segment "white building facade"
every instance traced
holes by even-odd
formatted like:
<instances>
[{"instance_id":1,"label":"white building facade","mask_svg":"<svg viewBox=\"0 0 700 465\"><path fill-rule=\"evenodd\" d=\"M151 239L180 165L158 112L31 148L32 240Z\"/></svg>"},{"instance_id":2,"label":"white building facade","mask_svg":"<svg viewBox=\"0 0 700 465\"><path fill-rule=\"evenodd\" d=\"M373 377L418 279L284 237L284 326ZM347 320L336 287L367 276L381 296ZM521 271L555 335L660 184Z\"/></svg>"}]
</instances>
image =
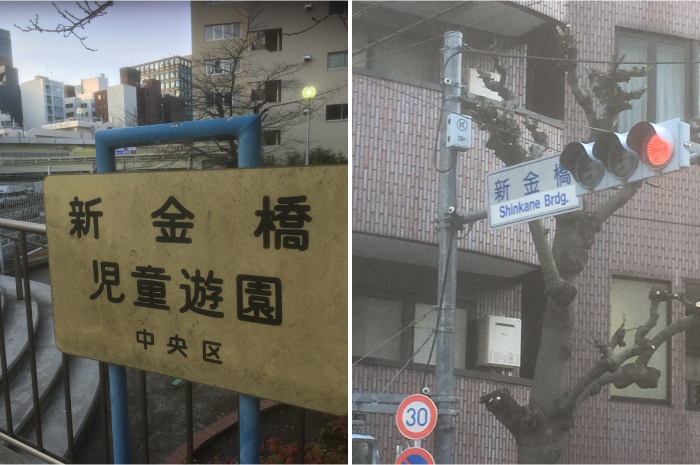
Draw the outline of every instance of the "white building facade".
<instances>
[{"instance_id":1,"label":"white building facade","mask_svg":"<svg viewBox=\"0 0 700 465\"><path fill-rule=\"evenodd\" d=\"M65 118L64 86L62 82L51 80L43 76L35 76L34 80L20 84L22 99L22 109L24 117L24 127L28 129L35 128L41 128L42 125L63 121Z\"/></svg>"},{"instance_id":2,"label":"white building facade","mask_svg":"<svg viewBox=\"0 0 700 465\"><path fill-rule=\"evenodd\" d=\"M116 128L128 127L133 126L137 126L137 96L135 87L122 84L113 86L107 88L107 95L109 122L113 122Z\"/></svg>"}]
</instances>

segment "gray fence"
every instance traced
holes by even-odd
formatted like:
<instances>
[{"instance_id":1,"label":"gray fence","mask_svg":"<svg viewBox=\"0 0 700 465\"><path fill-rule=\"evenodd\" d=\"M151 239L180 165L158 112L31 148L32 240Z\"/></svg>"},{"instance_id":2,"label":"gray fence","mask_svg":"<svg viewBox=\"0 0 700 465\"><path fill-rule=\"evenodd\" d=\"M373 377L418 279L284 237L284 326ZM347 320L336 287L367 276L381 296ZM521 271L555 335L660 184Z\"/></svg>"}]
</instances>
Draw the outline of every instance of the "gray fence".
<instances>
[{"instance_id":1,"label":"gray fence","mask_svg":"<svg viewBox=\"0 0 700 465\"><path fill-rule=\"evenodd\" d=\"M41 189L35 189L35 183L31 181L11 180L13 181L0 181L0 218L41 224L45 224L43 193ZM0 274L14 274L14 258L13 241L9 238L0 236ZM46 249L29 244L28 256L30 265L47 261L48 257ZM27 240L36 243L46 245L46 235L27 234ZM0 228L0 235L7 236L16 236L16 232Z\"/></svg>"}]
</instances>

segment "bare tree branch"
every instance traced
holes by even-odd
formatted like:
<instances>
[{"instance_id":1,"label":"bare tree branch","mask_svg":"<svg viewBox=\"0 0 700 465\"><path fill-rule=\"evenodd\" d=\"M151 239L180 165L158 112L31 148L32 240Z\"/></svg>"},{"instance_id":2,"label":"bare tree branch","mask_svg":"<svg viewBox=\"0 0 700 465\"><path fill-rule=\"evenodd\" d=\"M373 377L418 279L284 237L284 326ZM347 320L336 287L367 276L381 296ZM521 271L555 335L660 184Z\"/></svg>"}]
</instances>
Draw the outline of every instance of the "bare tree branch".
<instances>
[{"instance_id":1,"label":"bare tree branch","mask_svg":"<svg viewBox=\"0 0 700 465\"><path fill-rule=\"evenodd\" d=\"M62 10L54 3L52 3L57 12L69 23L65 24L59 23L55 28L51 29L42 28L39 24L39 17L37 14L34 20L29 20L31 26L24 28L14 25L19 29L24 32L36 31L43 32L62 33L66 38L73 35L80 41L84 48L90 51L97 51L89 47L84 42L87 37L81 37L76 32L77 29L82 29L94 19L101 16L105 15L108 8L114 5L114 1L108 1L103 3L95 2L93 6L87 1L82 3L76 2L77 7L82 11L82 15L76 16L67 9Z\"/></svg>"}]
</instances>

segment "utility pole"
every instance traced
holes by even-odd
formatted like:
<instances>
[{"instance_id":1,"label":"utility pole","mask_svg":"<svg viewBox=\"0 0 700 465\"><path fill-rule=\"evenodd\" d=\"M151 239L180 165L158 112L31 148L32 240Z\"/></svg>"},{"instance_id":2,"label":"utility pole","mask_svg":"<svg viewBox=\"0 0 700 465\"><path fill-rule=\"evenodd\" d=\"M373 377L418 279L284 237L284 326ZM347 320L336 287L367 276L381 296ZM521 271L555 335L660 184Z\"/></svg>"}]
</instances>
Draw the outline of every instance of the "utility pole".
<instances>
[{"instance_id":1,"label":"utility pole","mask_svg":"<svg viewBox=\"0 0 700 465\"><path fill-rule=\"evenodd\" d=\"M453 463L455 417L451 414L453 409L455 384L454 373L454 361L455 343L454 324L456 297L457 259L457 242L452 224L452 213L456 207L457 151L446 147L447 119L450 113L460 113L461 77L461 51L463 35L460 31L447 31L444 36L444 46L442 50L444 69L443 85L444 99L444 109L441 124L440 149L439 198L438 223L439 247L439 269L438 300L444 289L436 339L436 392L434 397L438 410L438 418L435 430L435 463L448 464Z\"/></svg>"}]
</instances>

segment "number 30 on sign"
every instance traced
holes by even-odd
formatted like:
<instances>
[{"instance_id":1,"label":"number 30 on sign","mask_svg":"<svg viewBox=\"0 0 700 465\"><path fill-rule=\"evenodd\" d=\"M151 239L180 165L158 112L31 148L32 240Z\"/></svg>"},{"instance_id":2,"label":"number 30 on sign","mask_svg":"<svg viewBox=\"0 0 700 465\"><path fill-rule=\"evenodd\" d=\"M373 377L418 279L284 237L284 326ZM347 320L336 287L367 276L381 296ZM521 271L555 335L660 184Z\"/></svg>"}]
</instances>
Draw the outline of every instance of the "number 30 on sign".
<instances>
[{"instance_id":1,"label":"number 30 on sign","mask_svg":"<svg viewBox=\"0 0 700 465\"><path fill-rule=\"evenodd\" d=\"M427 396L418 394L407 397L399 406L396 417L397 425L400 432L407 438L416 440L421 439L429 435L434 429L437 419L437 410L433 401Z\"/></svg>"}]
</instances>

